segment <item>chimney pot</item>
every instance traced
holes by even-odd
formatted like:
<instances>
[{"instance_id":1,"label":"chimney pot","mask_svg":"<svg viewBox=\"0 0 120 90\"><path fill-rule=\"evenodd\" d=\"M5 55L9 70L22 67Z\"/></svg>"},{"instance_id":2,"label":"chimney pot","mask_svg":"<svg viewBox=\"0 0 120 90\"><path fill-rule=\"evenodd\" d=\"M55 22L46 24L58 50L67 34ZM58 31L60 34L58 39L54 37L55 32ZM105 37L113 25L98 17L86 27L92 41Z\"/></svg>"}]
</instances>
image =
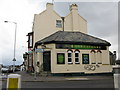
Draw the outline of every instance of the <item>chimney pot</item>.
<instances>
[{"instance_id":1,"label":"chimney pot","mask_svg":"<svg viewBox=\"0 0 120 90\"><path fill-rule=\"evenodd\" d=\"M70 6L70 11L74 10L78 10L78 8L77 4L73 4L71 5Z\"/></svg>"},{"instance_id":2,"label":"chimney pot","mask_svg":"<svg viewBox=\"0 0 120 90\"><path fill-rule=\"evenodd\" d=\"M51 3L47 3L46 6L47 9L53 9L53 4Z\"/></svg>"}]
</instances>

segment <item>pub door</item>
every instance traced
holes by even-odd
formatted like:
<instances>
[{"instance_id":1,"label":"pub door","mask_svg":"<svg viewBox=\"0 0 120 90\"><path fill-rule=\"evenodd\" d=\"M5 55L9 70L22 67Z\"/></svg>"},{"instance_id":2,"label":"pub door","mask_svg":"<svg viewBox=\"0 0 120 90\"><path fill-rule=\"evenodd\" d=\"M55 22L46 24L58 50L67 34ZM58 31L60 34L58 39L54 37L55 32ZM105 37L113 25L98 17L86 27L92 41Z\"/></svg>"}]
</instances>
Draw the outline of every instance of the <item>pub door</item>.
<instances>
[{"instance_id":1,"label":"pub door","mask_svg":"<svg viewBox=\"0 0 120 90\"><path fill-rule=\"evenodd\" d=\"M46 71L51 71L51 52L50 51L46 51L44 52L43 53L43 70Z\"/></svg>"}]
</instances>

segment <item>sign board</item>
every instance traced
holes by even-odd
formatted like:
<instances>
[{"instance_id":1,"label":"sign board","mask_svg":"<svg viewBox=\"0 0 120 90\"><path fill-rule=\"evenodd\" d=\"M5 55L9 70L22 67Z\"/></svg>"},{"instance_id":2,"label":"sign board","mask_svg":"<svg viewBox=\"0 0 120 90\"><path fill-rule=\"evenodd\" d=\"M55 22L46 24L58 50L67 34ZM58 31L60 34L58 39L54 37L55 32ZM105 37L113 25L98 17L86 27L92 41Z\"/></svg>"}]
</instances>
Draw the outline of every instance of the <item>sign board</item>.
<instances>
[{"instance_id":1,"label":"sign board","mask_svg":"<svg viewBox=\"0 0 120 90\"><path fill-rule=\"evenodd\" d=\"M44 51L45 50L41 48L37 48L36 50L35 48L35 52L43 53Z\"/></svg>"},{"instance_id":2,"label":"sign board","mask_svg":"<svg viewBox=\"0 0 120 90\"><path fill-rule=\"evenodd\" d=\"M29 54L34 52L32 51L28 51Z\"/></svg>"}]
</instances>

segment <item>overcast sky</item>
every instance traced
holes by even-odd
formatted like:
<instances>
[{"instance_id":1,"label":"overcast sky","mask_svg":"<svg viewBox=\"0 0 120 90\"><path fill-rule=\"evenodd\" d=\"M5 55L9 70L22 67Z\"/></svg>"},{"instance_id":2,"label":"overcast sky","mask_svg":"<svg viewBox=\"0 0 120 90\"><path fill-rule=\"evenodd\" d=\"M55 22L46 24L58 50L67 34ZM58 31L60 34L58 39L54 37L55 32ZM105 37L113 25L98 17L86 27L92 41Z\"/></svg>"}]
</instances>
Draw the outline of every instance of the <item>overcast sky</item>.
<instances>
[{"instance_id":1,"label":"overcast sky","mask_svg":"<svg viewBox=\"0 0 120 90\"><path fill-rule=\"evenodd\" d=\"M32 31L33 20L34 18L34 14L38 14L44 10L45 10L47 1L48 2L50 2L53 0L0 0L0 40L2 41L0 44L0 63L1 63L9 65L13 63L13 52L14 38L15 24L13 23L4 23L5 20L16 22L17 22L17 33L16 52L16 60L17 58L16 64L22 64L23 60L22 56L23 54L27 49L27 33ZM89 34L100 38L108 41L113 45L111 46L110 47L110 51L118 51L118 8L118 3L116 2L57 2L54 0L54 10L59 14L62 16L65 16L70 13L69 9L69 5L73 3L75 3L78 5L79 9L79 14L87 20L88 24L88 32Z\"/></svg>"}]
</instances>

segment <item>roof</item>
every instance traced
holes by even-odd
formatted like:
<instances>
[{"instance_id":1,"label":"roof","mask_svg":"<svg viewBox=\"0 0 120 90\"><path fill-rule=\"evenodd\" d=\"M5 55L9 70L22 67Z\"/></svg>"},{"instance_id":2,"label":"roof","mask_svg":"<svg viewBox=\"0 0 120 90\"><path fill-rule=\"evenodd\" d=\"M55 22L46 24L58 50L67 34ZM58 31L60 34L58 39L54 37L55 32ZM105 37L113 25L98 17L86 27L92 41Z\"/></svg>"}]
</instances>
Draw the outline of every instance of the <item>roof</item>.
<instances>
[{"instance_id":1,"label":"roof","mask_svg":"<svg viewBox=\"0 0 120 90\"><path fill-rule=\"evenodd\" d=\"M71 44L80 44L89 45L87 44L92 45L99 45L104 46L102 45L108 46L112 45L110 43L106 41L92 36L81 32L73 32L63 31L59 31L57 32L56 32L47 37L43 39L38 41L37 43L36 41L36 45L39 45L43 43L46 44L52 43L56 43Z\"/></svg>"},{"instance_id":2,"label":"roof","mask_svg":"<svg viewBox=\"0 0 120 90\"><path fill-rule=\"evenodd\" d=\"M30 36L29 35L33 34L33 32L29 32L26 36Z\"/></svg>"}]
</instances>

